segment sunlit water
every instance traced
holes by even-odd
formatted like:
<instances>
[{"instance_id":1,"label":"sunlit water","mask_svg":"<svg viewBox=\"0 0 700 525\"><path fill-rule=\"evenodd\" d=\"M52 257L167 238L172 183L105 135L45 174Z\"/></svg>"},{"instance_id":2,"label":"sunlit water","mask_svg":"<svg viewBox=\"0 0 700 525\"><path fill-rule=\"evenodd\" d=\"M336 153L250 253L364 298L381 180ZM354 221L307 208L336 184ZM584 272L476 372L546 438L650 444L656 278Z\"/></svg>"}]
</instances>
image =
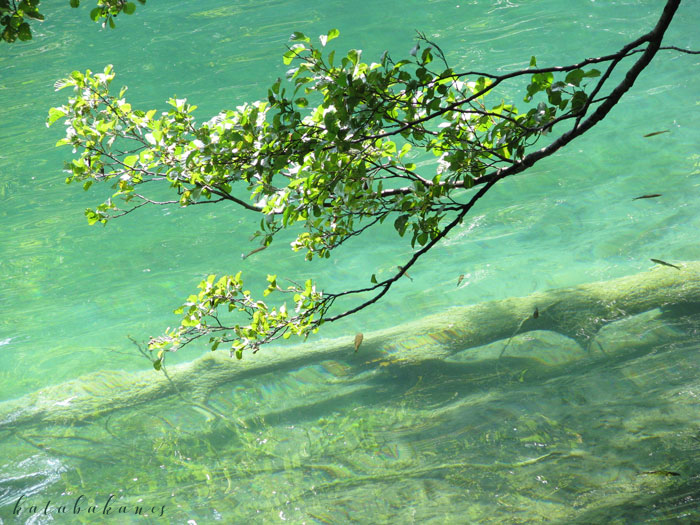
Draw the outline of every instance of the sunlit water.
<instances>
[{"instance_id":1,"label":"sunlit water","mask_svg":"<svg viewBox=\"0 0 700 525\"><path fill-rule=\"evenodd\" d=\"M87 515L88 504L104 505L110 493L130 509L143 504L149 517L128 515L133 522L292 523L638 522L668 519L699 521L698 432L698 322L692 311L668 321L677 334L662 343L616 357L588 359L583 365L533 368L507 360L495 366L420 365L340 359L218 386L202 404L178 395L81 423L0 430L0 523L127 522L127 517ZM62 130L43 126L48 108L62 103L67 92L53 93L53 82L71 71L113 64L135 107L164 109L168 96L188 97L203 121L222 109L265 97L267 86L286 71L280 58L292 30L314 35L340 28L337 49L361 48L367 62L387 49L395 58L409 53L415 28L438 42L455 68L505 71L526 66L533 54L541 65L563 64L613 51L653 26L663 2L466 1L392 2L236 2L197 1L150 3L131 17L119 17L117 30L102 30L88 22L87 6L72 11L61 1L45 6L47 22L35 28L35 40L0 49L0 402L98 370L141 370L149 366L126 337L142 341L178 322L172 312L206 274L242 271L256 280L271 272L297 280L312 277L331 292L367 284L372 273L384 278L411 255L410 245L387 228L355 240L334 256L335 263L306 263L282 242L243 261L255 221L229 207L142 210L102 228L88 226L81 212L106 197L108 189L65 186L61 169L71 150L53 148ZM324 331L324 335L352 337L438 312L444 309L647 271L651 257L671 261L700 260L698 86L700 78L699 58L663 51L603 124L524 175L501 182L482 200L460 228L428 255L376 306ZM685 2L669 30L667 43L698 48L699 11L693 2ZM30 514L28 505L72 505L81 493L87 498L82 515ZM12 519L13 506L22 493L28 497L24 512ZM176 358L187 362L206 350L190 347ZM662 198L632 201L633 196L662 192ZM671 132L646 139L642 135L667 128ZM681 476L641 474L652 471L677 472ZM523 98L513 86L502 95Z\"/></svg>"}]
</instances>

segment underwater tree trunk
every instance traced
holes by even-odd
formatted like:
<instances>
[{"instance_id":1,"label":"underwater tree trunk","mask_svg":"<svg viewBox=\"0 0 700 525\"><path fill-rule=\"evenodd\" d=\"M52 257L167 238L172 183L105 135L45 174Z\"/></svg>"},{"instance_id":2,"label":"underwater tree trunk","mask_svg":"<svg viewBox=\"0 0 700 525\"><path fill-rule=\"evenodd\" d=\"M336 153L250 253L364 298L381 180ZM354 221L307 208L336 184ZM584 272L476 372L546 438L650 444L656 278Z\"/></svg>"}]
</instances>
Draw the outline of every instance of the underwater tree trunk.
<instances>
[{"instance_id":1,"label":"underwater tree trunk","mask_svg":"<svg viewBox=\"0 0 700 525\"><path fill-rule=\"evenodd\" d=\"M525 297L491 301L468 306L451 308L441 313L383 330L365 334L359 351L355 353L354 336L329 340L320 340L290 347L267 347L258 354L240 361L230 358L227 351L212 352L191 362L168 367L168 376L151 369L142 372L100 371L60 384L46 387L18 399L0 402L0 428L11 429L30 424L75 422L94 418L112 411L185 392L195 400L204 400L213 389L224 383L276 371L283 371L327 359L339 359L364 365L369 360L414 363L443 360L460 352L501 340L509 341L514 335L536 330L553 331L577 341L583 348L578 354L568 354L558 364L587 356L585 350L601 328L609 323L655 309L700 303L700 262L688 262L677 268L656 267L649 271L617 279L536 293Z\"/></svg>"}]
</instances>

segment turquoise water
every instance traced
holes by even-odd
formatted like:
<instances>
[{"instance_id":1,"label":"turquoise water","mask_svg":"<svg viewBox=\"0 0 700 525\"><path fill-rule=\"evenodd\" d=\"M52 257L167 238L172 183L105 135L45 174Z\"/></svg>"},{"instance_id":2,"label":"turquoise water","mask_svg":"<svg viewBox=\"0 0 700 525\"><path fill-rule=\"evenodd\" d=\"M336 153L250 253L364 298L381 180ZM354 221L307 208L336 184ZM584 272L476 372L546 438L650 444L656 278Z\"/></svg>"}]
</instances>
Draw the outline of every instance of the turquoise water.
<instances>
[{"instance_id":1,"label":"turquoise water","mask_svg":"<svg viewBox=\"0 0 700 525\"><path fill-rule=\"evenodd\" d=\"M358 522L431 523L560 521L623 522L682 517L695 511L698 489L697 398L698 342L695 318L689 313L675 320L676 330L689 334L622 356L522 375L524 367L457 369L426 364L380 366L341 359L216 387L202 408L172 397L76 425L46 425L13 434L0 430L0 494L0 520L9 520L17 494L32 493L37 502L84 495L103 502L111 490L133 505L139 498L166 506L165 516L175 522ZM103 30L88 22L87 7L72 11L61 2L46 7L47 22L36 28L34 41L3 47L0 64L0 402L99 370L139 371L149 367L126 337L144 340L178 321L171 313L206 274L239 271L259 279L272 272L297 280L312 277L332 292L386 275L410 256L410 245L385 228L349 244L335 256L335 264L306 263L282 242L243 261L255 223L229 207L143 210L104 227L89 227L81 212L107 195L95 185L88 193L63 183L62 165L71 150L53 148L62 130L43 126L48 107L62 104L65 92L54 93L53 82L70 72L112 64L134 107L163 109L169 96L188 97L202 122L224 108L265 97L267 86L286 70L280 59L291 31L319 34L338 27L337 49L361 48L366 61L388 49L395 58L409 53L415 28L438 41L455 68L503 71L526 66L533 54L541 65L568 63L612 51L652 27L663 2L457 1L360 3L224 2L206 1L146 5L131 17L119 17L117 30ZM699 203L698 57L662 53L601 125L525 175L502 181L481 201L459 230L417 264L380 304L323 331L324 338L369 333L445 309L634 274L651 268L650 257L673 261L699 260ZM666 43L697 48L698 5L683 4L667 34ZM197 358L205 349L189 347L175 357L182 362ZM679 470L682 476L638 475L652 470ZM663 192L663 198L632 201L633 196ZM645 133L667 129L671 132L646 139ZM521 98L514 86L501 95Z\"/></svg>"}]
</instances>

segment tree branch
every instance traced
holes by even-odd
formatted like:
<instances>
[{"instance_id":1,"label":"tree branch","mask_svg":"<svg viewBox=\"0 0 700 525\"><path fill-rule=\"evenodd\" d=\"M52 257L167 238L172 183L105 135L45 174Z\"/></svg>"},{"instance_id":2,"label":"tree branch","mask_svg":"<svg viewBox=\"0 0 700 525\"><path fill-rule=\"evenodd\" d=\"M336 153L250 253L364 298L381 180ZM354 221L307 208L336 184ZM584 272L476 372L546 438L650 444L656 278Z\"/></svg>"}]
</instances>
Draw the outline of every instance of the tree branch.
<instances>
[{"instance_id":1,"label":"tree branch","mask_svg":"<svg viewBox=\"0 0 700 525\"><path fill-rule=\"evenodd\" d=\"M526 156L522 160L507 168L501 169L490 175L478 179L477 183L483 185L450 223L434 238L414 254L395 276L369 288L333 294L333 298L347 295L367 292L380 289L379 293L357 306L346 311L328 318L323 322L333 322L358 312L375 303L385 295L396 281L423 255L431 249L462 221L478 200L482 197L501 179L521 172L530 167L540 160L553 154L567 144L590 129L604 118L627 91L631 88L641 72L650 62L659 49L662 38L680 3L680 0L668 0L660 18L653 30L623 48L619 53L612 55L613 59L619 61L616 57L627 55L630 50L645 42L650 43L642 55L628 71L623 79L591 116L547 146Z\"/></svg>"}]
</instances>

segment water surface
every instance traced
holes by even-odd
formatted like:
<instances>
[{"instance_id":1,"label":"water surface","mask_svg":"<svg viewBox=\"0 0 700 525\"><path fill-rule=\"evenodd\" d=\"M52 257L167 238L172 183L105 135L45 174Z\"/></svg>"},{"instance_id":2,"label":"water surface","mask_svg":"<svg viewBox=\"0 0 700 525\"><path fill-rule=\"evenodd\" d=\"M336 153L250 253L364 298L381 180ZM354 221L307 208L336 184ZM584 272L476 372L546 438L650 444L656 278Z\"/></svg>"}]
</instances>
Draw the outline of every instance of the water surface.
<instances>
[{"instance_id":1,"label":"water surface","mask_svg":"<svg viewBox=\"0 0 700 525\"><path fill-rule=\"evenodd\" d=\"M171 521L332 523L385 521L399 523L574 521L585 523L692 517L698 495L697 454L698 338L692 311L668 323L684 334L637 353L587 362L586 366L546 368L530 377L518 363L464 373L463 368L365 364L340 360L216 388L203 410L175 397L88 422L86 427L60 426L0 434L0 510L0 520L11 522L11 505L23 492L37 501L85 496L102 503L111 491L133 506L139 498L164 505ZM437 40L455 68L506 71L526 66L533 54L541 65L563 64L612 51L653 26L663 2L463 1L360 2L351 9L343 2L226 2L205 0L141 6L133 17L119 17L116 31L90 24L86 5L75 11L60 3L45 6L47 21L36 28L34 41L4 47L0 59L0 365L0 400L8 400L98 370L141 370L148 366L126 337L144 340L178 321L171 313L206 274L242 271L254 279L273 272L297 280L312 277L333 292L388 274L411 255L410 245L386 228L347 244L332 264L306 263L282 242L243 261L254 220L231 207L142 210L104 227L89 227L81 213L107 196L108 189L66 186L61 168L71 150L53 148L62 130L43 126L48 108L62 103L67 92L53 93L53 82L71 71L113 64L135 107L164 109L168 96L188 97L202 122L222 109L265 97L267 86L284 73L281 55L292 30L314 35L340 28L337 49L361 48L367 62L387 50L398 59L413 47L414 28ZM498 184L455 232L414 268L380 304L324 331L327 337L374 331L448 308L637 273L651 267L650 257L673 261L700 260L698 193L700 166L697 114L698 58L666 52L657 58L606 120L587 135L527 173ZM682 6L667 35L669 44L697 47L698 10L689 1ZM206 349L190 347L176 358L191 361ZM656 470L680 471L681 476L639 475ZM632 201L633 196L662 192L663 198ZM664 129L671 132L646 139L643 134ZM514 87L502 96L522 98Z\"/></svg>"}]
</instances>

